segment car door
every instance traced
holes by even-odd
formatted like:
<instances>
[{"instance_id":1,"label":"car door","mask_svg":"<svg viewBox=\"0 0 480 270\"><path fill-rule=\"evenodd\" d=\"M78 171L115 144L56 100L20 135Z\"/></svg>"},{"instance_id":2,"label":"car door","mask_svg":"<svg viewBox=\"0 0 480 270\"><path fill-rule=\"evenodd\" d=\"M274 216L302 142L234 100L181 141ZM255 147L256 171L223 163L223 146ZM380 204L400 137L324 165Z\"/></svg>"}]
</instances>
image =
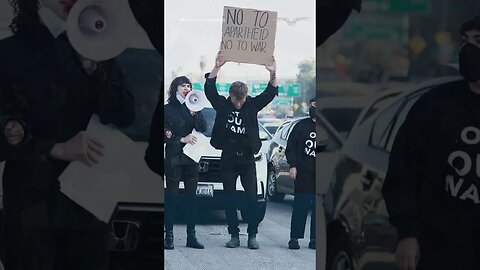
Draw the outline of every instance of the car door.
<instances>
[{"instance_id":1,"label":"car door","mask_svg":"<svg viewBox=\"0 0 480 270\"><path fill-rule=\"evenodd\" d=\"M321 151L317 151L316 156L316 171L317 193L325 194L334 173L335 166L338 160L341 147L343 146L343 141L340 136L324 116L319 112L317 112L317 120L316 124L317 140L316 139L318 149L324 149Z\"/></svg>"},{"instance_id":2,"label":"car door","mask_svg":"<svg viewBox=\"0 0 480 270\"><path fill-rule=\"evenodd\" d=\"M269 161L273 168L273 172L275 175L276 183L276 187L277 191L282 193L286 192L281 184L278 179L284 177L285 172L281 172L281 167L284 167L283 161L284 157L284 153L286 146L285 134L287 125L282 125L278 130L271 141L268 153Z\"/></svg>"},{"instance_id":3,"label":"car door","mask_svg":"<svg viewBox=\"0 0 480 270\"><path fill-rule=\"evenodd\" d=\"M397 100L377 117L371 129L369 138L368 147L378 152L376 156L379 162L370 166L364 166L361 181L363 194L362 199L362 211L364 215L362 221L361 229L362 241L365 247L365 252L361 262L364 270L383 269L395 269L394 264L397 239L396 229L390 224L388 214L384 200L381 193L381 189L383 185L388 167L388 158L392 148L395 137L400 127L403 123L408 112L421 95L429 89L421 89L401 99Z\"/></svg>"},{"instance_id":4,"label":"car door","mask_svg":"<svg viewBox=\"0 0 480 270\"><path fill-rule=\"evenodd\" d=\"M283 144L279 146L277 150L278 152L278 158L279 158L278 162L277 181L278 185L281 189L285 189L286 193L292 194L294 191L294 181L290 178L289 173L290 167L287 161L286 155L285 153L289 136L292 131L294 127L299 121L301 119L297 119L289 123L281 130L280 134L280 138Z\"/></svg>"}]
</instances>

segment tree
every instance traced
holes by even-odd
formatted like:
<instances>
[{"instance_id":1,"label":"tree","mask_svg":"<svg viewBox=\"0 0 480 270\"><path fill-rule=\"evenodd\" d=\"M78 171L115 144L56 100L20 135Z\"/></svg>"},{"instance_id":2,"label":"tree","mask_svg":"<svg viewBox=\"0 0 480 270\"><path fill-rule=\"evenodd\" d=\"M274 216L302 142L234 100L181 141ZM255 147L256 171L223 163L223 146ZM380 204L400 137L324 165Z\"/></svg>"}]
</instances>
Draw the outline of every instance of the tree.
<instances>
[{"instance_id":1,"label":"tree","mask_svg":"<svg viewBox=\"0 0 480 270\"><path fill-rule=\"evenodd\" d=\"M316 93L315 90L315 59L308 59L302 61L298 64L299 72L297 75L297 81L300 85L300 100L307 101L311 98L315 98Z\"/></svg>"}]
</instances>

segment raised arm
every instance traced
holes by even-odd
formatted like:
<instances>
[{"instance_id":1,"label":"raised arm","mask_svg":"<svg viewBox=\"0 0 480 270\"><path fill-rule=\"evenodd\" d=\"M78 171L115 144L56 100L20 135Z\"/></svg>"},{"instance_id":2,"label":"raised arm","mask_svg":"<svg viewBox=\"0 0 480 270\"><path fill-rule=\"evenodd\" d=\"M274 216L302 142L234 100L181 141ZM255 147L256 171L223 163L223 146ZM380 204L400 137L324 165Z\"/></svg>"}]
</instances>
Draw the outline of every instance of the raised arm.
<instances>
[{"instance_id":1,"label":"raised arm","mask_svg":"<svg viewBox=\"0 0 480 270\"><path fill-rule=\"evenodd\" d=\"M271 61L270 61L265 64L265 68L270 72L270 79L266 89L259 95L253 98L252 99L253 106L255 107L257 111L261 110L271 102L278 94L278 85L276 73L276 62L274 57L272 57Z\"/></svg>"},{"instance_id":2,"label":"raised arm","mask_svg":"<svg viewBox=\"0 0 480 270\"><path fill-rule=\"evenodd\" d=\"M227 62L221 54L221 52L219 52L216 58L215 65L211 72L206 74L206 81L204 87L206 96L212 105L214 109L218 110L220 106L224 103L226 99L223 96L219 95L216 86L216 78L221 67Z\"/></svg>"}]
</instances>

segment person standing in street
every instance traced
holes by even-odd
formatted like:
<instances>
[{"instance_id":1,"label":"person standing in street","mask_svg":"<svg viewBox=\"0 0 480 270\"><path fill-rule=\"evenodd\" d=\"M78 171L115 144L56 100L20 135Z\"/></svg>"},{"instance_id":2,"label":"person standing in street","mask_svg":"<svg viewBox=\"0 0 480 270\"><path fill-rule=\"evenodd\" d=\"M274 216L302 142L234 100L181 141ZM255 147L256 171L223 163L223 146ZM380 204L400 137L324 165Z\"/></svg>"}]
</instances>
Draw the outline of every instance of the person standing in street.
<instances>
[{"instance_id":1,"label":"person standing in street","mask_svg":"<svg viewBox=\"0 0 480 270\"><path fill-rule=\"evenodd\" d=\"M294 181L294 201L291 222L290 240L288 244L290 249L300 249L298 239L304 238L305 228L308 212L311 211L310 236L309 248L316 249L316 223L315 200L316 184L315 174L316 138L316 133L315 129L316 119L316 103L314 98L309 101L309 117L301 120L295 125L288 138L286 152L287 161L290 167L289 175Z\"/></svg>"},{"instance_id":2,"label":"person standing in street","mask_svg":"<svg viewBox=\"0 0 480 270\"><path fill-rule=\"evenodd\" d=\"M248 88L245 83L238 81L231 83L228 99L218 94L216 86L216 78L220 69L226 62L219 51L212 72L206 74L205 91L207 98L217 112L210 142L214 148L222 150L221 159L221 174L225 195L225 210L228 226L228 231L232 239L225 244L227 248L237 248L240 244L237 211L236 205L238 201L236 191L236 183L239 176L244 190L244 198L246 202L246 208L248 227L248 248L253 249L258 249L259 245L255 238L258 230L257 182L255 156L260 150L262 144L259 136L258 113L271 102L278 93L278 86L276 72L276 63L274 58L264 66L270 72L270 80L266 89L259 95L254 97L248 96Z\"/></svg>"},{"instance_id":3,"label":"person standing in street","mask_svg":"<svg viewBox=\"0 0 480 270\"><path fill-rule=\"evenodd\" d=\"M479 154L480 132L480 15L463 23L460 33L462 38L461 48L459 52L459 70L464 79L440 85L427 92L413 105L395 138L390 156L389 165L382 190L391 223L397 230L399 240L396 251L396 263L400 270L458 269L471 270L480 269L480 199L478 193L480 186Z\"/></svg>"},{"instance_id":4,"label":"person standing in street","mask_svg":"<svg viewBox=\"0 0 480 270\"><path fill-rule=\"evenodd\" d=\"M197 249L203 249L204 245L199 242L196 236L195 228L197 211L196 196L196 192L199 172L198 163L187 156L183 153L183 147L188 144L195 145L197 138L191 133L194 129L199 132L205 132L207 128L206 123L201 112L194 112L187 108L185 102L185 98L191 90L192 85L189 79L183 75L174 79L171 84L169 90L168 104L164 105L161 99L159 100L152 120L151 131L148 145L145 156L145 160L150 169L163 177L163 168L165 171L166 183L167 187L165 191L165 234L164 249L169 250L174 249L174 243L173 226L177 205L181 198L183 197L187 213L187 241L186 246ZM179 184L182 180L185 185L185 193L180 195L179 192ZM163 155L163 142L165 142L165 158ZM164 111L164 119L161 118L162 110Z\"/></svg>"}]
</instances>

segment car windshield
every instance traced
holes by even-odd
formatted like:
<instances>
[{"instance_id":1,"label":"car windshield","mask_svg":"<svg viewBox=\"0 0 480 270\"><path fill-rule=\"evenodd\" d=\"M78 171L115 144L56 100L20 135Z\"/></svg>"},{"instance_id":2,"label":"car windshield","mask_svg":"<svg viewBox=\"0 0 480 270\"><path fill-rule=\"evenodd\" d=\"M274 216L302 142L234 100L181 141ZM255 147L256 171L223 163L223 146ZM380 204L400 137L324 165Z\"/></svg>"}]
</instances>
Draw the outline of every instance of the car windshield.
<instances>
[{"instance_id":1,"label":"car windshield","mask_svg":"<svg viewBox=\"0 0 480 270\"><path fill-rule=\"evenodd\" d=\"M204 136L211 137L211 135L213 127L216 114L216 111L212 108L205 108L201 111L203 115L207 125L207 130L208 131L204 132Z\"/></svg>"},{"instance_id":2,"label":"car windshield","mask_svg":"<svg viewBox=\"0 0 480 270\"><path fill-rule=\"evenodd\" d=\"M265 127L271 134L275 134L275 133L278 128L278 126L265 126Z\"/></svg>"},{"instance_id":3,"label":"car windshield","mask_svg":"<svg viewBox=\"0 0 480 270\"><path fill-rule=\"evenodd\" d=\"M347 134L349 133L362 109L360 108L326 108L321 110L321 112L325 117L340 134Z\"/></svg>"}]
</instances>

